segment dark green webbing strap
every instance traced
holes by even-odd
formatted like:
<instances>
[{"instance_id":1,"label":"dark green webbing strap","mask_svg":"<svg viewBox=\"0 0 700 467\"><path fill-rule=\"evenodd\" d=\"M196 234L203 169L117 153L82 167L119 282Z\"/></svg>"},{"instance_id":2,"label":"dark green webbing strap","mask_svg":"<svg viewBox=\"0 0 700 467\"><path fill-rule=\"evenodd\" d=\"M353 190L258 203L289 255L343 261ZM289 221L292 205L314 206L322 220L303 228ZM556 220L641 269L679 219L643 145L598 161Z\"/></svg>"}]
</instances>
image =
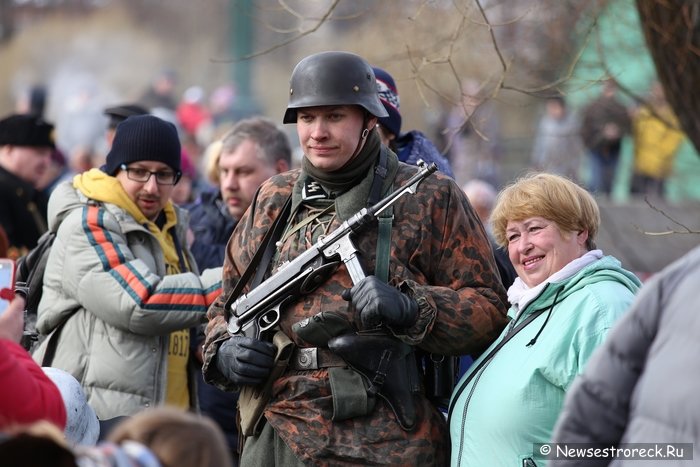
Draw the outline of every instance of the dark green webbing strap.
<instances>
[{"instance_id":1,"label":"dark green webbing strap","mask_svg":"<svg viewBox=\"0 0 700 467\"><path fill-rule=\"evenodd\" d=\"M393 207L390 206L378 219L378 237L376 255L375 276L386 283L388 279L390 259L391 241L391 234L393 219Z\"/></svg>"},{"instance_id":2,"label":"dark green webbing strap","mask_svg":"<svg viewBox=\"0 0 700 467\"><path fill-rule=\"evenodd\" d=\"M384 181L386 179L388 172L388 156L387 152L388 150L386 146L382 145L380 151L379 160L374 170L375 176L373 180L367 202L367 207L371 207L380 201L381 194Z\"/></svg>"},{"instance_id":3,"label":"dark green webbing strap","mask_svg":"<svg viewBox=\"0 0 700 467\"><path fill-rule=\"evenodd\" d=\"M388 279L390 261L391 233L393 218L393 207L391 206L378 217L378 237L376 255L375 276L386 283ZM379 161L375 169L375 175L368 200L367 206L370 207L380 201L381 191L385 179L388 173L388 150L386 146L382 145L380 151Z\"/></svg>"}]
</instances>

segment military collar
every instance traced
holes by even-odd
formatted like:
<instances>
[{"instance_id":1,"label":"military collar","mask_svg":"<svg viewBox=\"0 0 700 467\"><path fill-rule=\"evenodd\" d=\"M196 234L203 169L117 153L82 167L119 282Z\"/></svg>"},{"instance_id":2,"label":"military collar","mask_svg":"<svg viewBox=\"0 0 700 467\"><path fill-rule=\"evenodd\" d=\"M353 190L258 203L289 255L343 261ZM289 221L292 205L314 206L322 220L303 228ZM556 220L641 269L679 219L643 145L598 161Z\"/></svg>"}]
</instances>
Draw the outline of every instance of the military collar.
<instances>
[{"instance_id":1,"label":"military collar","mask_svg":"<svg viewBox=\"0 0 700 467\"><path fill-rule=\"evenodd\" d=\"M307 176L303 181L303 185L301 193L301 198L302 202L305 202L322 199L331 199L331 195L325 190L321 184L310 176Z\"/></svg>"},{"instance_id":2,"label":"military collar","mask_svg":"<svg viewBox=\"0 0 700 467\"><path fill-rule=\"evenodd\" d=\"M327 197L319 197L314 199L334 199L336 207L336 212L338 216L342 221L346 220L366 206L369 198L373 180L376 175L374 166L373 166L356 185L335 197L324 189ZM300 176L293 188L292 201L292 213L296 212L302 203L310 201L309 198L304 199L304 190L307 186L307 180L309 185L314 182L318 183L307 173L302 169ZM399 165L397 155L390 150L387 150L387 173L382 185L381 194L385 195L391 190ZM379 150L376 157L379 158Z\"/></svg>"}]
</instances>

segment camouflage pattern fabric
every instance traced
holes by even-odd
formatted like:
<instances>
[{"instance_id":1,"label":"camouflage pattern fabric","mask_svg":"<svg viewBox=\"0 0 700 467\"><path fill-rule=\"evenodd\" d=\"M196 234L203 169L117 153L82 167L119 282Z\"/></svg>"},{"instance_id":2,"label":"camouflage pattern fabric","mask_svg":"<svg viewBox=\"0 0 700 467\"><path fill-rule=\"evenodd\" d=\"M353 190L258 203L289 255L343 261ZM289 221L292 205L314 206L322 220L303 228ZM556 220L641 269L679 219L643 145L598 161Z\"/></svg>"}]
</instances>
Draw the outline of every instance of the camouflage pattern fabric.
<instances>
[{"instance_id":1,"label":"camouflage pattern fabric","mask_svg":"<svg viewBox=\"0 0 700 467\"><path fill-rule=\"evenodd\" d=\"M463 193L453 180L436 172L421 183L416 194L405 194L394 206L389 282L416 299L420 310L416 324L397 337L428 352L449 355L473 354L484 350L499 334L506 323L506 298L484 229ZM443 415L423 396L417 405L418 423L410 433L401 429L388 406L380 401L371 415L340 422L332 422L332 398L327 369L300 372L289 371L274 383L272 398L265 412L266 420L303 463L317 465L389 464L394 465L445 465L449 463L449 433ZM238 224L228 245L223 271L223 293L209 310L204 366L205 380L225 389L236 390L234 386L220 375L212 361L221 341L228 338L226 316L223 305L292 190L301 170L295 170L274 177L263 184L250 208ZM312 293L301 298L283 312L279 327L299 346L308 347L291 329L294 323L323 311L331 311L345 317L359 328L361 324L359 316L340 295L353 284L344 266L340 266L326 282ZM277 263L293 259L310 246L323 228L331 231L341 224L332 210L316 223L310 223L284 240L278 248ZM377 237L376 228L370 228L355 239L366 273L374 272ZM417 172L418 168L401 163L393 184L397 188ZM308 208L304 203L292 223L307 217Z\"/></svg>"}]
</instances>

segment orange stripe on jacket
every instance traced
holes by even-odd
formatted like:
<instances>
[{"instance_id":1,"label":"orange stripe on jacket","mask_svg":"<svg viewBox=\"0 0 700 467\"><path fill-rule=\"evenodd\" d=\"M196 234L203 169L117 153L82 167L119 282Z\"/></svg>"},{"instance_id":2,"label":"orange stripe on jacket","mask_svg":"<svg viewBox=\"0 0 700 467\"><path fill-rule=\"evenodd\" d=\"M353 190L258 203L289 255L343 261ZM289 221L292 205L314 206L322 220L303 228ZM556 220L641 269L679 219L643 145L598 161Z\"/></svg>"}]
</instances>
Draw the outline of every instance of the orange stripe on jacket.
<instances>
[{"instance_id":1,"label":"orange stripe on jacket","mask_svg":"<svg viewBox=\"0 0 700 467\"><path fill-rule=\"evenodd\" d=\"M138 296L141 302L145 302L151 293L147 285L135 274L131 270L129 266L125 264L122 264L112 269L122 280L125 285Z\"/></svg>"},{"instance_id":2,"label":"orange stripe on jacket","mask_svg":"<svg viewBox=\"0 0 700 467\"><path fill-rule=\"evenodd\" d=\"M97 206L88 206L87 211L87 226L92 237L93 244L97 247L101 249L109 267L113 268L117 266L121 263L121 258L112 241L106 235L100 217L100 208Z\"/></svg>"}]
</instances>

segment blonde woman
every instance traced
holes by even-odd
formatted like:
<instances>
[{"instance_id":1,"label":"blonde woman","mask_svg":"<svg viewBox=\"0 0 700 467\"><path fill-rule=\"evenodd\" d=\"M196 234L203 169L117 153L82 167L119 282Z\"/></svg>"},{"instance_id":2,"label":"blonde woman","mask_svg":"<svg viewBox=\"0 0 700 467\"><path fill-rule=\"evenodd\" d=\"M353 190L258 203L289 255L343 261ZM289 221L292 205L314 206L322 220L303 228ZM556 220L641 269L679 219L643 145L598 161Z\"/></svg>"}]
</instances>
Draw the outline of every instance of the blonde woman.
<instances>
[{"instance_id":1,"label":"blonde woman","mask_svg":"<svg viewBox=\"0 0 700 467\"><path fill-rule=\"evenodd\" d=\"M542 466L545 461L533 455L533 443L548 443L566 393L575 377L582 371L589 356L603 341L609 329L630 305L641 283L632 273L622 268L619 261L596 248L595 238L600 222L598 206L590 193L568 179L554 174L539 173L526 176L504 189L498 196L491 220L496 241L506 249L518 276L508 291L510 323L488 350L475 362L457 385L451 401L449 414L453 466Z\"/></svg>"}]
</instances>

